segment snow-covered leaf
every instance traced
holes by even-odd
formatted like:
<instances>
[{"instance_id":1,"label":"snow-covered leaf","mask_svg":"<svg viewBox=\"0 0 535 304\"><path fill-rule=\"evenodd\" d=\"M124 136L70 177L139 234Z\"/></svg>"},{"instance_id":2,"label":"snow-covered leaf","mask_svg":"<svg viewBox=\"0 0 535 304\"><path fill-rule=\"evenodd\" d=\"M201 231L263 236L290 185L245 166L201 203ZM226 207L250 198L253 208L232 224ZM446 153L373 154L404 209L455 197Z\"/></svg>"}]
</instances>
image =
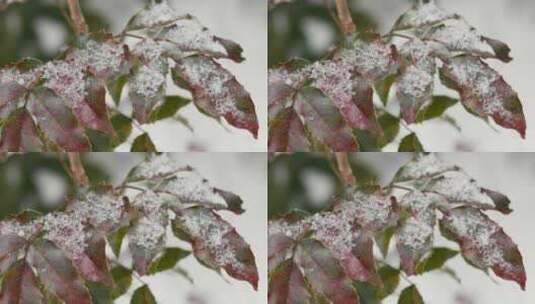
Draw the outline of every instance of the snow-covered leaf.
<instances>
[{"instance_id":1,"label":"snow-covered leaf","mask_svg":"<svg viewBox=\"0 0 535 304\"><path fill-rule=\"evenodd\" d=\"M496 275L504 279L515 281L524 289L526 281L526 276L522 256L517 246L498 224L493 221L479 210L471 207L461 207L448 211L440 222L441 228L443 235L459 243L464 258L471 264L483 270L492 269Z\"/></svg>"},{"instance_id":2,"label":"snow-covered leaf","mask_svg":"<svg viewBox=\"0 0 535 304\"><path fill-rule=\"evenodd\" d=\"M280 66L268 70L268 105L269 119L270 121L276 118L279 114L282 111L292 104L293 97L298 90L303 85L306 80L306 69L308 69L309 62L302 59L294 59L279 65Z\"/></svg>"},{"instance_id":3,"label":"snow-covered leaf","mask_svg":"<svg viewBox=\"0 0 535 304\"><path fill-rule=\"evenodd\" d=\"M437 6L434 0L428 1L415 1L417 2L414 7L403 14L401 16L396 22L394 26L394 30L399 30L422 27L432 25L446 20L455 17L455 15L445 11L441 8Z\"/></svg>"},{"instance_id":4,"label":"snow-covered leaf","mask_svg":"<svg viewBox=\"0 0 535 304\"><path fill-rule=\"evenodd\" d=\"M2 133L0 141L0 151L9 152L36 152L44 150L43 144L39 136L37 128L31 116L26 109L20 109L11 114L11 115L2 128Z\"/></svg>"},{"instance_id":5,"label":"snow-covered leaf","mask_svg":"<svg viewBox=\"0 0 535 304\"><path fill-rule=\"evenodd\" d=\"M450 164L440 159L438 155L434 153L427 154L418 154L410 161L399 169L395 176L394 181L400 182L405 181L422 179L436 176L445 172L450 171L459 170L456 166Z\"/></svg>"},{"instance_id":6,"label":"snow-covered leaf","mask_svg":"<svg viewBox=\"0 0 535 304\"><path fill-rule=\"evenodd\" d=\"M194 254L199 261L204 265L217 271L222 268L231 276L239 280L243 280L248 282L256 289L258 286L258 273L256 267L255 258L249 246L230 224L225 221L212 210L200 207L196 207L181 210L176 212L176 218L173 223L174 232L179 231L181 236L192 244Z\"/></svg>"},{"instance_id":7,"label":"snow-covered leaf","mask_svg":"<svg viewBox=\"0 0 535 304\"><path fill-rule=\"evenodd\" d=\"M511 212L509 206L510 202L508 198L497 192L482 188L478 185L476 181L461 170L456 171L446 172L437 177L433 178L425 187L427 191L431 191L440 195L452 204L461 204L471 206L475 208L485 209L495 209L506 214Z\"/></svg>"},{"instance_id":8,"label":"snow-covered leaf","mask_svg":"<svg viewBox=\"0 0 535 304\"><path fill-rule=\"evenodd\" d=\"M258 123L254 105L249 94L232 74L211 58L200 55L187 57L177 61L173 73L173 78L178 85L182 85L192 92L195 104L203 111L214 117L224 117L227 122L235 127L248 130L256 138L258 134Z\"/></svg>"},{"instance_id":9,"label":"snow-covered leaf","mask_svg":"<svg viewBox=\"0 0 535 304\"><path fill-rule=\"evenodd\" d=\"M125 30L138 30L146 28L157 28L174 21L179 17L176 12L169 4L168 0L164 0L160 1L151 1L140 11L133 16L128 23Z\"/></svg>"},{"instance_id":10,"label":"snow-covered leaf","mask_svg":"<svg viewBox=\"0 0 535 304\"><path fill-rule=\"evenodd\" d=\"M26 240L15 233L10 233L4 229L3 230L0 225L0 233L1 231L0 240L0 274L5 273L16 261L18 256L18 252L24 248L27 244Z\"/></svg>"},{"instance_id":11,"label":"snow-covered leaf","mask_svg":"<svg viewBox=\"0 0 535 304\"><path fill-rule=\"evenodd\" d=\"M145 160L131 170L128 176L128 181L137 181L149 179L158 179L171 177L174 174L185 170L190 172L192 168L184 165L179 162L171 157L169 153L163 153L161 154L152 154L148 156Z\"/></svg>"},{"instance_id":12,"label":"snow-covered leaf","mask_svg":"<svg viewBox=\"0 0 535 304\"><path fill-rule=\"evenodd\" d=\"M506 128L514 129L523 137L525 137L526 127L526 123L521 103L516 92L505 81L502 76L477 57L469 56L457 56L446 61L441 70L441 77L445 85L459 92L463 105L470 111L482 117L491 116L497 124Z\"/></svg>"},{"instance_id":13,"label":"snow-covered leaf","mask_svg":"<svg viewBox=\"0 0 535 304\"><path fill-rule=\"evenodd\" d=\"M31 93L29 97L28 110L36 119L37 124L43 133L45 133L47 138L59 146L61 150L76 152L87 151L91 149L90 144L83 130L79 125L71 110L67 107L62 99L50 90L43 88L35 88Z\"/></svg>"}]
</instances>

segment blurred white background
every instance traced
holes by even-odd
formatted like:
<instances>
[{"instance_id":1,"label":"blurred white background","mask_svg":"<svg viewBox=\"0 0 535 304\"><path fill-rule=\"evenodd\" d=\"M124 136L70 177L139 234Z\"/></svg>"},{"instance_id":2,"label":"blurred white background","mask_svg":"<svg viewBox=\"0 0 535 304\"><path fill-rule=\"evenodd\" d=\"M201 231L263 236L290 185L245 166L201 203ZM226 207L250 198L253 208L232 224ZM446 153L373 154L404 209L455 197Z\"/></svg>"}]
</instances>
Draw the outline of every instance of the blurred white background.
<instances>
[{"instance_id":1,"label":"blurred white background","mask_svg":"<svg viewBox=\"0 0 535 304\"><path fill-rule=\"evenodd\" d=\"M535 153L446 153L439 156L443 159L460 166L483 187L502 192L510 198L513 213L507 216L497 212L489 212L490 217L499 223L518 245L523 256L528 278L526 291L522 291L516 284L496 278L493 274L489 277L481 271L467 265L460 255L449 261L447 265L454 269L462 281L461 285L447 275L440 273L431 273L418 277L411 277L418 287L426 303L437 304L500 304L504 303L519 304L528 304L535 303L535 290L533 283L535 272L535 239L533 235L535 228L535 205L533 201L535 194ZM377 170L382 184L388 183L401 165L411 158L411 154L397 153L361 153L358 157ZM458 248L456 244L442 239L439 245L445 245L451 248ZM391 297L384 304L396 304L397 298ZM466 298L466 302L457 301L459 297ZM395 259L391 261L394 265L399 262Z\"/></svg>"},{"instance_id":2,"label":"blurred white background","mask_svg":"<svg viewBox=\"0 0 535 304\"><path fill-rule=\"evenodd\" d=\"M223 217L231 223L250 245L255 255L260 277L259 290L255 291L248 283L234 280L226 275L220 276L215 272L199 264L193 256L188 257L180 262L179 266L186 270L195 282L192 284L182 277L172 272L163 273L152 277L143 277L150 287L156 297L158 303L167 304L265 304L267 297L267 165L266 153L177 153L172 156L184 164L188 164L195 168L216 187L230 191L240 195L244 202L245 213L239 216L235 216L229 212L222 212ZM127 153L93 153L90 157L96 162L104 166L111 175L112 179L115 183L121 182L131 168L143 159L143 154ZM120 298L117 302L127 304L135 288L131 288L128 294ZM136 287L141 285L134 279ZM169 232L169 240L173 234Z\"/></svg>"},{"instance_id":3,"label":"blurred white background","mask_svg":"<svg viewBox=\"0 0 535 304\"><path fill-rule=\"evenodd\" d=\"M523 104L527 122L527 136L524 141L516 132L498 127L496 132L490 128L485 122L469 114L460 106L456 106L447 112L456 119L462 130L460 134L449 124L439 121L427 123L413 128L419 136L427 151L455 151L462 150L485 151L535 151L535 89L533 85L535 77L535 60L533 55L535 48L535 1L529 0L437 0L438 4L448 11L458 13L466 18L468 22L482 34L505 42L511 47L514 60L507 65L496 60L489 60L491 66L499 71L507 82L517 91ZM379 22L381 33L387 32L395 22L398 16L410 7L407 1L377 0L357 0L358 7L374 16ZM457 96L456 92L440 87L436 93L447 93L451 96ZM393 144L386 148L391 151L397 150L397 145Z\"/></svg>"},{"instance_id":4,"label":"blurred white background","mask_svg":"<svg viewBox=\"0 0 535 304\"><path fill-rule=\"evenodd\" d=\"M236 41L243 47L246 60L242 63L238 64L228 60L221 61L224 67L228 68L251 95L256 107L260 125L259 137L257 141L246 131L234 128L225 123L223 127L214 120L200 114L192 104L179 113L188 120L194 129L193 134L184 126L174 121L168 121L144 127L150 134L159 151L186 151L199 148L208 151L236 151L245 152L266 151L267 141L267 84L266 80L267 70L267 27L266 2L262 0L170 0L169 3L181 14L189 13L199 18L202 23L218 36ZM130 17L143 7L145 2L141 0L94 0L89 2L94 8L108 20L114 33L118 33L124 28ZM130 144L119 146L119 150L129 150ZM169 95L178 91L169 90ZM170 80L168 88L173 86Z\"/></svg>"}]
</instances>

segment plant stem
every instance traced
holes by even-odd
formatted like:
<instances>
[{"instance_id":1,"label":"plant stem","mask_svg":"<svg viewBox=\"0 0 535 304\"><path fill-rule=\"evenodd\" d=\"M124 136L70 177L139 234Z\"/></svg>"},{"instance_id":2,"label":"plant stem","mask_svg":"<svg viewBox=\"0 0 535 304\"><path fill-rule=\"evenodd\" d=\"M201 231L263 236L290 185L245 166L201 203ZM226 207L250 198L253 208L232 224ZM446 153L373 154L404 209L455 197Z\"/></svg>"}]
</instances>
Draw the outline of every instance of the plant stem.
<instances>
[{"instance_id":1,"label":"plant stem","mask_svg":"<svg viewBox=\"0 0 535 304\"><path fill-rule=\"evenodd\" d=\"M334 0L336 1L337 13L340 21L340 25L344 34L350 34L356 31L356 26L353 21L350 10L348 6L347 0Z\"/></svg>"},{"instance_id":2,"label":"plant stem","mask_svg":"<svg viewBox=\"0 0 535 304\"><path fill-rule=\"evenodd\" d=\"M79 0L67 0L70 16L72 20L74 29L77 35L80 35L88 32L89 31L88 26L86 22L80 7Z\"/></svg>"},{"instance_id":3,"label":"plant stem","mask_svg":"<svg viewBox=\"0 0 535 304\"><path fill-rule=\"evenodd\" d=\"M345 152L335 152L335 157L338 169L338 171L343 182L348 186L355 185L356 181L355 177L352 170L349 160L348 154Z\"/></svg>"},{"instance_id":4,"label":"plant stem","mask_svg":"<svg viewBox=\"0 0 535 304\"><path fill-rule=\"evenodd\" d=\"M85 186L89 185L89 180L87 176L81 160L80 155L79 153L71 152L67 153L67 154L69 162L69 167L71 175L74 181L77 186Z\"/></svg>"}]
</instances>

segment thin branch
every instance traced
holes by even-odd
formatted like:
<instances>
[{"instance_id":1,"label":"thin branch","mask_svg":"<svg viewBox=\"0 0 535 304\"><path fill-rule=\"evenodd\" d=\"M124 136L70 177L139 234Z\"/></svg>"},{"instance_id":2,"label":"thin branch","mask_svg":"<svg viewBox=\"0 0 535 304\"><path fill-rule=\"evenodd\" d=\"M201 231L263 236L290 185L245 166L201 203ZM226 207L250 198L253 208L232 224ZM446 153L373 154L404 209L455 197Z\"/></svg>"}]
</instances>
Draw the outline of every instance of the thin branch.
<instances>
[{"instance_id":1,"label":"thin branch","mask_svg":"<svg viewBox=\"0 0 535 304\"><path fill-rule=\"evenodd\" d=\"M79 153L71 152L70 152L66 155L68 156L70 173L72 178L77 186L85 186L89 185L89 180L87 176L81 160L80 155Z\"/></svg>"},{"instance_id":2,"label":"thin branch","mask_svg":"<svg viewBox=\"0 0 535 304\"><path fill-rule=\"evenodd\" d=\"M340 24L345 35L346 34L350 34L356 31L356 26L354 22L353 21L350 10L348 5L347 0L334 0L336 1L336 5L338 17L340 21Z\"/></svg>"},{"instance_id":3,"label":"thin branch","mask_svg":"<svg viewBox=\"0 0 535 304\"><path fill-rule=\"evenodd\" d=\"M345 184L349 186L351 185L355 185L356 181L355 177L352 170L349 160L348 155L346 152L335 152L335 157L337 165L337 168L341 178Z\"/></svg>"},{"instance_id":4,"label":"thin branch","mask_svg":"<svg viewBox=\"0 0 535 304\"><path fill-rule=\"evenodd\" d=\"M79 0L67 0L67 2L71 19L73 23L74 29L77 35L80 35L89 32L88 26L86 22L80 7Z\"/></svg>"}]
</instances>

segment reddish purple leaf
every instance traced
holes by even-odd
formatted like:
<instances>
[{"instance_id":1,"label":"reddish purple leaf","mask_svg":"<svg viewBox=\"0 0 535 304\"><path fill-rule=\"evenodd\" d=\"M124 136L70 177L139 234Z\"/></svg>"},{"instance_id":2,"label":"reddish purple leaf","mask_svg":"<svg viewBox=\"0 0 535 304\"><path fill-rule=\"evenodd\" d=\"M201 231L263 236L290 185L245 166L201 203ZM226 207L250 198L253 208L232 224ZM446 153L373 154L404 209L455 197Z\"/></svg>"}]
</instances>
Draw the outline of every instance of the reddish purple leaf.
<instances>
[{"instance_id":1,"label":"reddish purple leaf","mask_svg":"<svg viewBox=\"0 0 535 304\"><path fill-rule=\"evenodd\" d=\"M294 259L295 263L303 272L304 277L314 291L328 299L334 304L358 304L359 300L350 280L346 275L336 259L331 255L332 253L319 242L311 239L307 239L300 242L297 247Z\"/></svg>"},{"instance_id":2,"label":"reddish purple leaf","mask_svg":"<svg viewBox=\"0 0 535 304\"><path fill-rule=\"evenodd\" d=\"M17 105L17 100L24 95L27 90L25 87L15 82L9 82L7 83L0 83L0 121L6 119L15 109Z\"/></svg>"},{"instance_id":3,"label":"reddish purple leaf","mask_svg":"<svg viewBox=\"0 0 535 304\"><path fill-rule=\"evenodd\" d=\"M25 239L20 237L16 235L6 233L2 230L2 235L0 235L0 275L6 272L18 258L18 251L22 249L27 243Z\"/></svg>"},{"instance_id":4,"label":"reddish purple leaf","mask_svg":"<svg viewBox=\"0 0 535 304\"><path fill-rule=\"evenodd\" d=\"M53 294L68 304L91 304L91 297L83 282L77 273L70 260L64 255L63 251L55 246L51 242L44 240L38 240L33 243L29 250L27 259L30 265L35 268L38 276L44 287Z\"/></svg>"},{"instance_id":5,"label":"reddish purple leaf","mask_svg":"<svg viewBox=\"0 0 535 304\"><path fill-rule=\"evenodd\" d=\"M37 279L31 267L24 261L20 261L7 273L3 279L2 288L0 294L0 304L33 304L44 303L44 298L39 286Z\"/></svg>"},{"instance_id":6,"label":"reddish purple leaf","mask_svg":"<svg viewBox=\"0 0 535 304\"><path fill-rule=\"evenodd\" d=\"M32 117L30 115L25 109L19 109L10 116L3 127L0 142L0 151L9 152L31 152L42 151L44 147L39 137L38 131Z\"/></svg>"},{"instance_id":7,"label":"reddish purple leaf","mask_svg":"<svg viewBox=\"0 0 535 304\"><path fill-rule=\"evenodd\" d=\"M84 101L75 103L72 106L73 113L82 125L87 128L101 131L108 134L114 134L114 130L111 124L105 99L106 97L106 91L104 86L96 79L90 78L86 80L87 90L86 94L84 97Z\"/></svg>"},{"instance_id":8,"label":"reddish purple leaf","mask_svg":"<svg viewBox=\"0 0 535 304\"><path fill-rule=\"evenodd\" d=\"M268 294L268 304L287 304L308 303L312 301L312 295L308 290L304 279L300 269L293 260L285 260L270 276Z\"/></svg>"},{"instance_id":9,"label":"reddish purple leaf","mask_svg":"<svg viewBox=\"0 0 535 304\"><path fill-rule=\"evenodd\" d=\"M271 121L269 129L269 137L268 148L270 152L298 152L309 151L310 145L306 136L304 127L299 117L293 108L287 108Z\"/></svg>"},{"instance_id":10,"label":"reddish purple leaf","mask_svg":"<svg viewBox=\"0 0 535 304\"><path fill-rule=\"evenodd\" d=\"M113 287L113 280L111 276L105 250L106 246L106 242L103 237L95 235L89 240L86 248L83 254L73 257L72 261L74 266L76 267L80 274L85 280L102 283L109 287Z\"/></svg>"},{"instance_id":11,"label":"reddish purple leaf","mask_svg":"<svg viewBox=\"0 0 535 304\"><path fill-rule=\"evenodd\" d=\"M225 69L218 63L208 57L202 56L191 56L179 60L173 72L173 79L179 84L185 85L192 92L195 104L203 111L214 117L224 117L228 123L238 128L246 129L252 133L255 138L258 136L258 123L254 105L250 96L232 74Z\"/></svg>"},{"instance_id":12,"label":"reddish purple leaf","mask_svg":"<svg viewBox=\"0 0 535 304\"><path fill-rule=\"evenodd\" d=\"M187 240L192 244L194 254L199 261L204 265L215 270L222 268L231 276L236 279L247 281L257 290L259 279L254 256L249 246L245 241L228 222L224 221L221 217L211 210L200 207L194 207L176 212L177 218L173 221L174 229L180 231L182 236L187 236Z\"/></svg>"},{"instance_id":13,"label":"reddish purple leaf","mask_svg":"<svg viewBox=\"0 0 535 304\"><path fill-rule=\"evenodd\" d=\"M312 141L333 151L358 151L358 145L350 129L345 123L338 111L324 95L319 90L312 88L303 88L300 92L296 100L295 108L297 113L302 117L306 129L311 133Z\"/></svg>"},{"instance_id":14,"label":"reddish purple leaf","mask_svg":"<svg viewBox=\"0 0 535 304\"><path fill-rule=\"evenodd\" d=\"M445 85L458 91L461 97L461 101L468 110L482 117L491 116L498 125L507 128L514 129L523 137L525 137L526 123L522 105L517 94L496 71L491 68L477 57L467 56L458 56L445 61L444 65L441 69L441 77Z\"/></svg>"},{"instance_id":15,"label":"reddish purple leaf","mask_svg":"<svg viewBox=\"0 0 535 304\"><path fill-rule=\"evenodd\" d=\"M82 129L79 125L69 108L65 105L64 101L50 90L42 88L36 88L31 93L29 99L28 109L37 120L37 123L41 130L46 134L49 139L59 146L62 150L69 151L89 151L91 147L89 142Z\"/></svg>"},{"instance_id":16,"label":"reddish purple leaf","mask_svg":"<svg viewBox=\"0 0 535 304\"><path fill-rule=\"evenodd\" d=\"M292 104L293 98L294 96L303 84L306 79L306 71L308 63L307 61L300 59L294 59L280 65L276 68L268 70L268 105L269 119L270 121L276 118L279 114L279 113Z\"/></svg>"},{"instance_id":17,"label":"reddish purple leaf","mask_svg":"<svg viewBox=\"0 0 535 304\"><path fill-rule=\"evenodd\" d=\"M149 267L154 258L165 249L166 237L166 229L168 222L167 211L158 209L151 213L147 213L143 215L135 222L133 226L128 232L129 246L134 263L134 269L141 275L145 275L149 273Z\"/></svg>"},{"instance_id":18,"label":"reddish purple leaf","mask_svg":"<svg viewBox=\"0 0 535 304\"><path fill-rule=\"evenodd\" d=\"M517 246L498 224L493 221L479 210L471 207L461 207L448 211L440 222L441 230L445 236L459 243L463 257L473 265L483 270L492 269L496 275L506 280L511 280L517 282L524 290L526 282L526 275L522 256Z\"/></svg>"},{"instance_id":19,"label":"reddish purple leaf","mask_svg":"<svg viewBox=\"0 0 535 304\"><path fill-rule=\"evenodd\" d=\"M293 250L296 242L293 238L288 237L281 233L277 233L273 235L269 234L268 239L268 256L269 272L273 271L280 266L283 261L287 259L287 258Z\"/></svg>"}]
</instances>

